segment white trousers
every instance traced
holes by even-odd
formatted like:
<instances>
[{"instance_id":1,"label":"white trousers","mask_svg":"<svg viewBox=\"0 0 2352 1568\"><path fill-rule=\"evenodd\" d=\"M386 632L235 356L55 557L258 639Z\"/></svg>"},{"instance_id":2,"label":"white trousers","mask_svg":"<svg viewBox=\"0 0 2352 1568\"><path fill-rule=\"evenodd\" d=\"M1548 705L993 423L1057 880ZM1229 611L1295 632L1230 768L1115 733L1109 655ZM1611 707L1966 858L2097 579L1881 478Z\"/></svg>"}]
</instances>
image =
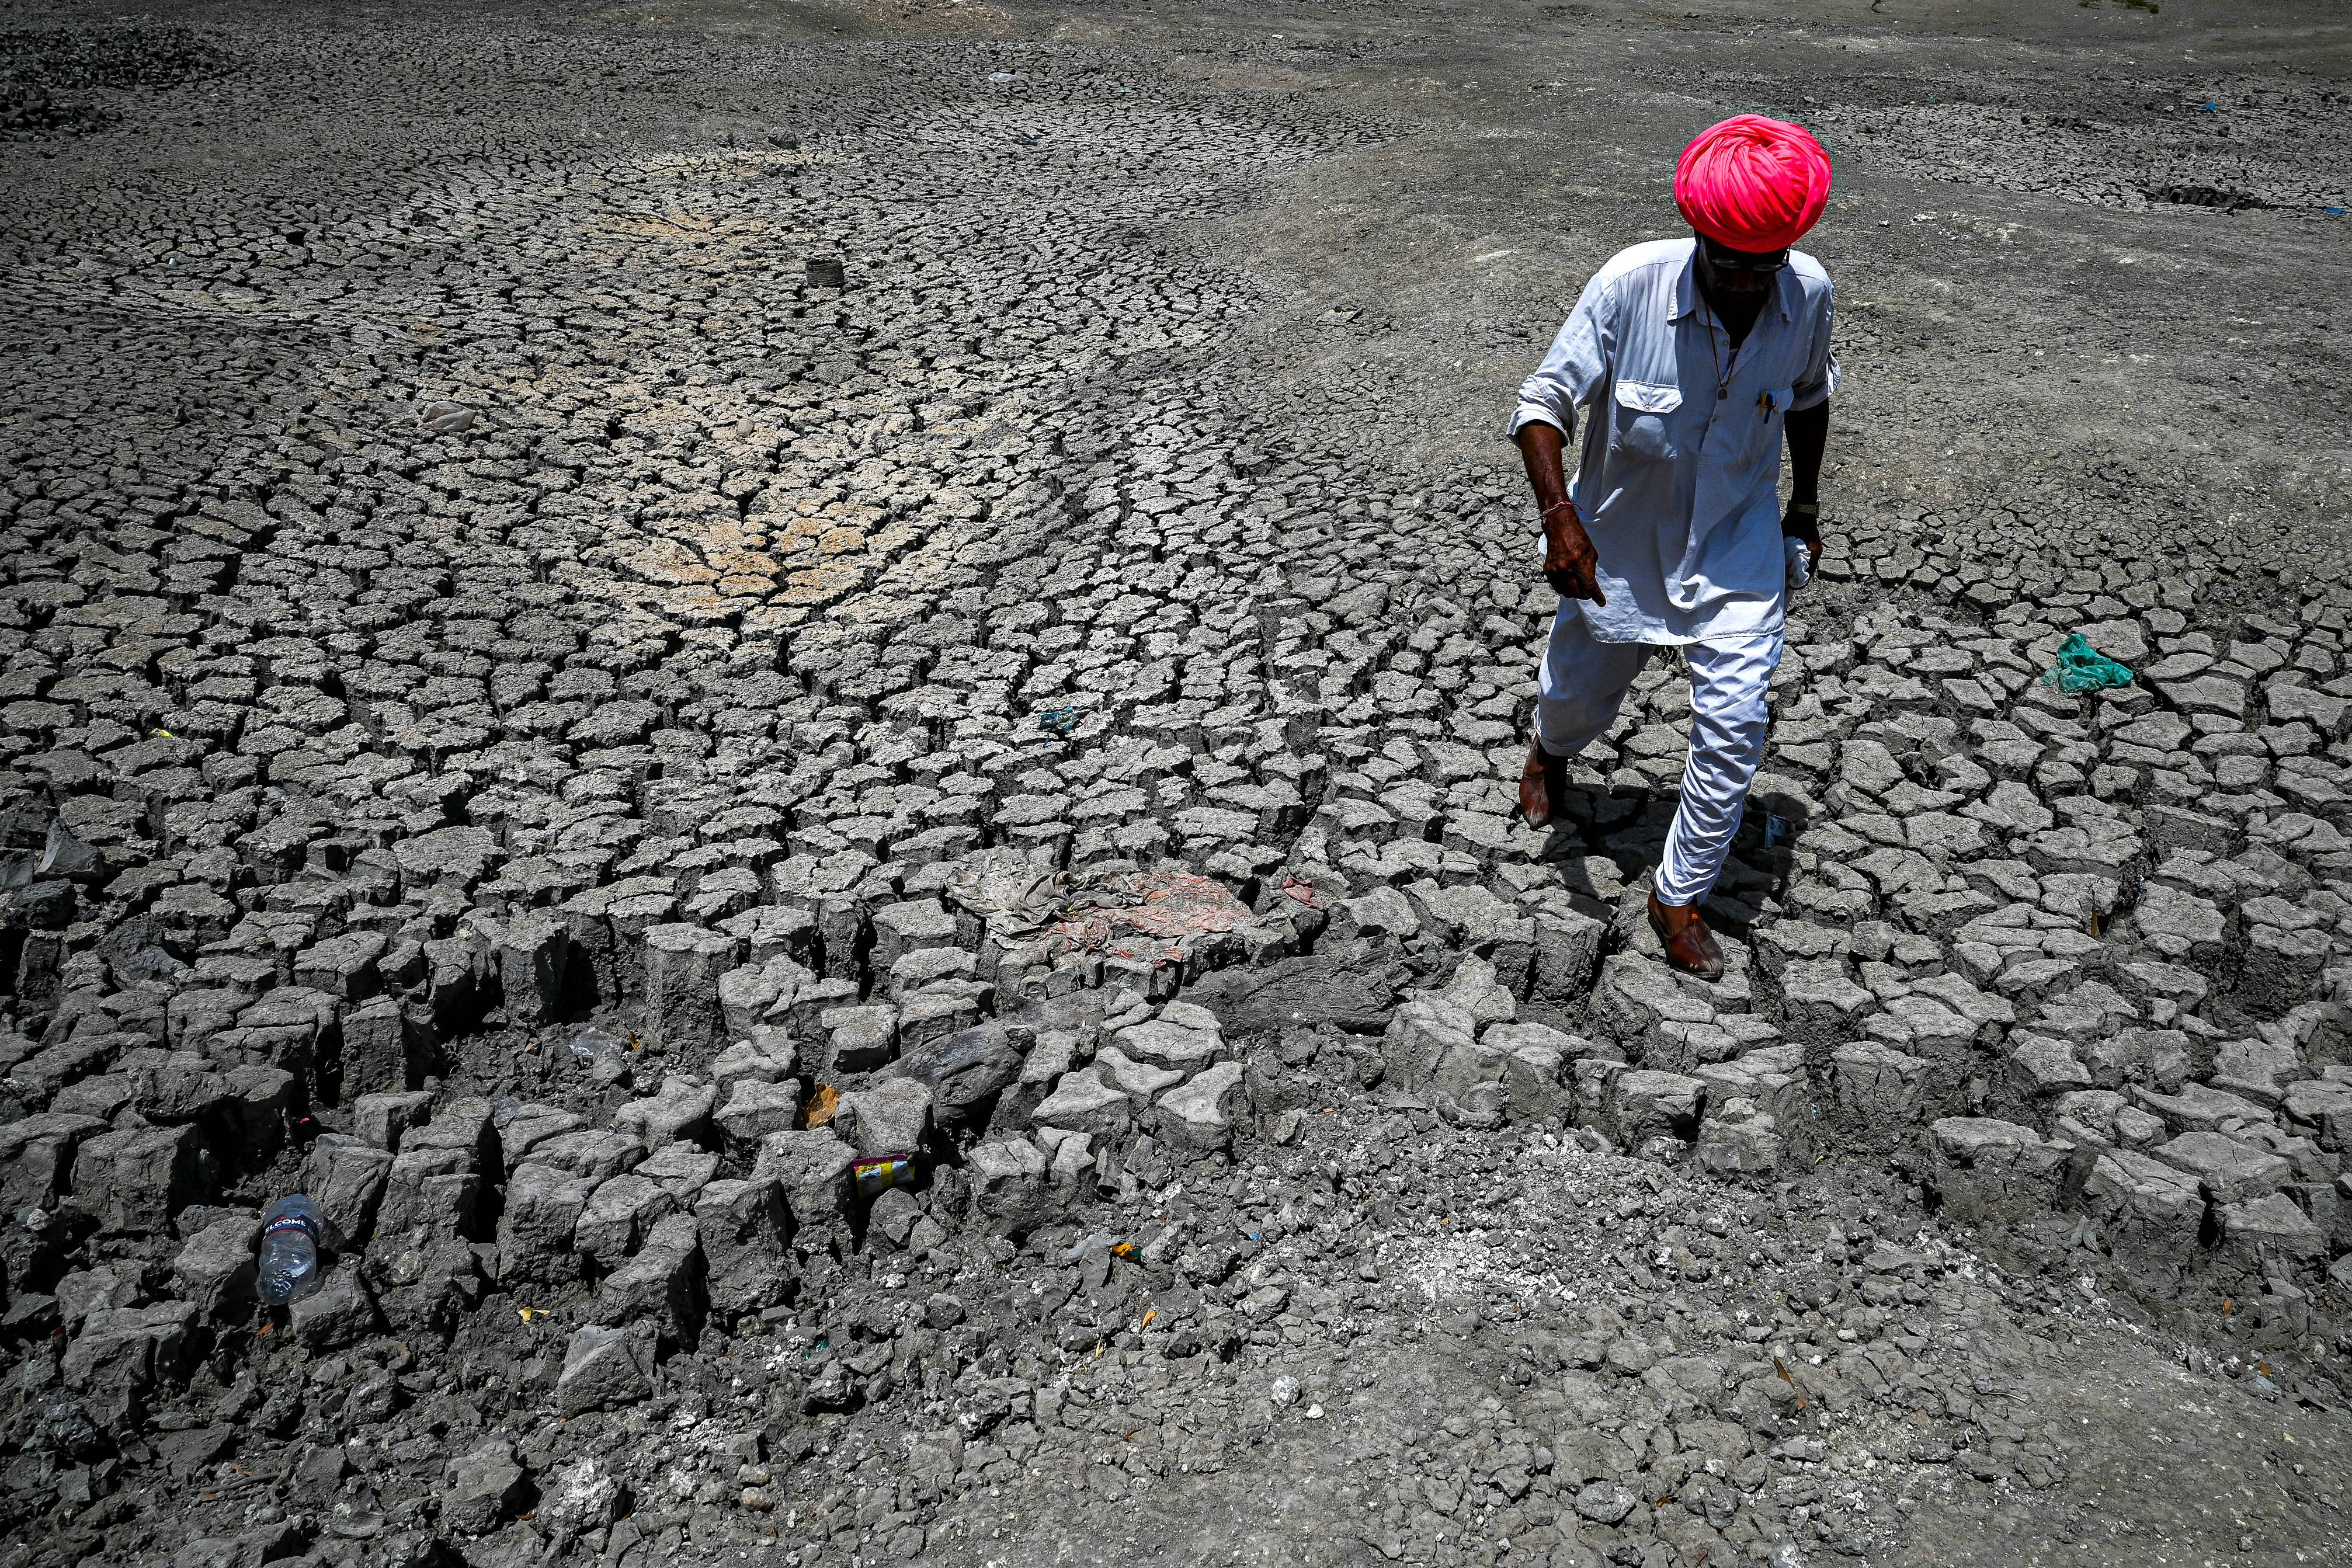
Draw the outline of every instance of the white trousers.
<instances>
[{"instance_id":1,"label":"white trousers","mask_svg":"<svg viewBox=\"0 0 2352 1568\"><path fill-rule=\"evenodd\" d=\"M1660 903L1685 906L1703 900L1719 876L1743 816L1745 800L1764 751L1769 721L1768 691L1782 651L1783 635L1776 630L1768 634L1683 645L1691 673L1692 730L1679 800L1654 886ZM1567 601L1561 602L1538 676L1537 728L1541 746L1552 757L1572 758L1609 729L1632 683L1661 645L1604 643L1592 637L1582 616Z\"/></svg>"}]
</instances>

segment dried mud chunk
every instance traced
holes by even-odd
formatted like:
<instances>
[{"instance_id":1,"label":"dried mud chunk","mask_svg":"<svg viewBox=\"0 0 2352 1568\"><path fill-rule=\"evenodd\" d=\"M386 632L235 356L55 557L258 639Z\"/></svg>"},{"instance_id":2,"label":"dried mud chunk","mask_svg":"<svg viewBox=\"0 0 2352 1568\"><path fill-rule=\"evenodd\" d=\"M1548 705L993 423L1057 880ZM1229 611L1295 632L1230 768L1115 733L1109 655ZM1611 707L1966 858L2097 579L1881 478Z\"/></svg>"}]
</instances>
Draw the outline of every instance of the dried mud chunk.
<instances>
[{"instance_id":1,"label":"dried mud chunk","mask_svg":"<svg viewBox=\"0 0 2352 1568\"><path fill-rule=\"evenodd\" d=\"M168 1230L172 1215L190 1204L208 1200L212 1195L213 1158L195 1126L136 1127L94 1134L80 1143L74 1156L72 1190L75 1201L109 1230L161 1234Z\"/></svg>"},{"instance_id":2,"label":"dried mud chunk","mask_svg":"<svg viewBox=\"0 0 2352 1568\"><path fill-rule=\"evenodd\" d=\"M1395 982L1387 966L1376 963L1345 964L1324 957L1288 958L1261 968L1228 970L1211 976L1186 992L1187 998L1216 1015L1224 1027L1239 1033L1272 1031L1328 1023L1360 1034L1382 1029L1396 999Z\"/></svg>"},{"instance_id":3,"label":"dried mud chunk","mask_svg":"<svg viewBox=\"0 0 2352 1568\"><path fill-rule=\"evenodd\" d=\"M197 1309L189 1302L173 1301L144 1307L110 1309L91 1313L66 1350L59 1367L68 1387L119 1393L145 1389L177 1379L184 1372Z\"/></svg>"},{"instance_id":4,"label":"dried mud chunk","mask_svg":"<svg viewBox=\"0 0 2352 1568\"><path fill-rule=\"evenodd\" d=\"M1179 1147L1205 1152L1223 1149L1234 1141L1237 1121L1246 1113L1247 1102L1242 1063L1227 1061L1206 1067L1180 1087L1168 1091L1153 1107L1147 1121L1163 1140Z\"/></svg>"},{"instance_id":5,"label":"dried mud chunk","mask_svg":"<svg viewBox=\"0 0 2352 1568\"><path fill-rule=\"evenodd\" d=\"M711 1181L696 1197L693 1211L707 1267L708 1292L712 1312L727 1322L782 1300L793 1277L787 1249L794 1224L782 1183L772 1178Z\"/></svg>"},{"instance_id":6,"label":"dried mud chunk","mask_svg":"<svg viewBox=\"0 0 2352 1568\"><path fill-rule=\"evenodd\" d=\"M2055 1210L2068 1151L2046 1142L2031 1129L1996 1119L1962 1117L1939 1119L1927 1129L1931 1183L1948 1215L1955 1223L1974 1224L2029 1218Z\"/></svg>"},{"instance_id":7,"label":"dried mud chunk","mask_svg":"<svg viewBox=\"0 0 2352 1568\"><path fill-rule=\"evenodd\" d=\"M1048 1218L1054 1208L1045 1182L1047 1164L1045 1155L1031 1142L1017 1139L991 1141L976 1146L966 1158L976 1208L992 1228L1003 1235L1024 1236Z\"/></svg>"},{"instance_id":8,"label":"dried mud chunk","mask_svg":"<svg viewBox=\"0 0 2352 1568\"><path fill-rule=\"evenodd\" d=\"M626 1328L589 1326L576 1330L566 1345L563 1364L554 1390L558 1412L568 1416L596 1410L621 1408L647 1397L653 1393L653 1355L649 1336L635 1334Z\"/></svg>"}]
</instances>

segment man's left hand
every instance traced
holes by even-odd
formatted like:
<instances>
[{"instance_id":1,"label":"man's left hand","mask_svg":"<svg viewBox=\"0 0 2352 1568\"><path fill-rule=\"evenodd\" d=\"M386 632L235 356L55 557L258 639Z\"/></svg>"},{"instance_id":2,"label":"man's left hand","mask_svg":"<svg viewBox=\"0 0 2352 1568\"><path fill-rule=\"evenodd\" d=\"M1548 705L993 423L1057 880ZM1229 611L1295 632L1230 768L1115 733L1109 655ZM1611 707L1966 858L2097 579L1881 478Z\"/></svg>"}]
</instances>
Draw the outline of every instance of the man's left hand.
<instances>
[{"instance_id":1,"label":"man's left hand","mask_svg":"<svg viewBox=\"0 0 2352 1568\"><path fill-rule=\"evenodd\" d=\"M1784 538L1799 539L1804 543L1809 553L1808 569L1817 568L1822 548L1818 507L1817 504L1791 502L1784 510L1780 527Z\"/></svg>"},{"instance_id":2,"label":"man's left hand","mask_svg":"<svg viewBox=\"0 0 2352 1568\"><path fill-rule=\"evenodd\" d=\"M1787 588L1791 593L1809 585L1813 576L1813 558L1809 546L1802 539L1783 536Z\"/></svg>"}]
</instances>

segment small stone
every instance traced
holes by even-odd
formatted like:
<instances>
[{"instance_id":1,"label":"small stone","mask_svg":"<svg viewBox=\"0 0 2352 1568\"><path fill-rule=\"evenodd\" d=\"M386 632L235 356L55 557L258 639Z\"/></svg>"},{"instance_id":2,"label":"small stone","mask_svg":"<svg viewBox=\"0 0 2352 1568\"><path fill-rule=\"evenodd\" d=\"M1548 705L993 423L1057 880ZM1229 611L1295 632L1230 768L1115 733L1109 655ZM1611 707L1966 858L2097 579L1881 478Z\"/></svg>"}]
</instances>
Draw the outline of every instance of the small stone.
<instances>
[{"instance_id":1,"label":"small stone","mask_svg":"<svg viewBox=\"0 0 2352 1568\"><path fill-rule=\"evenodd\" d=\"M1632 1513L1638 1501L1633 1492L1621 1483L1612 1480L1595 1480L1582 1487L1575 1497L1573 1506L1579 1515L1598 1524L1614 1526Z\"/></svg>"}]
</instances>

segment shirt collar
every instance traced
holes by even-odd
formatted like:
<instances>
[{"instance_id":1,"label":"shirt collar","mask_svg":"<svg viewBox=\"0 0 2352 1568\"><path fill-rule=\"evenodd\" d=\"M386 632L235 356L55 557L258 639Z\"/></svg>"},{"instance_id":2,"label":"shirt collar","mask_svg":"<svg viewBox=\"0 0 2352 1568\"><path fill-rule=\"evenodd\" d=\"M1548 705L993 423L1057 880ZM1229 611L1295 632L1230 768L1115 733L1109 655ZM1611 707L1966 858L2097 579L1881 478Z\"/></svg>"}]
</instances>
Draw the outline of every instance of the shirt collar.
<instances>
[{"instance_id":1,"label":"shirt collar","mask_svg":"<svg viewBox=\"0 0 2352 1568\"><path fill-rule=\"evenodd\" d=\"M1678 321L1695 313L1702 303L1696 274L1696 259L1697 252L1697 240L1687 241L1688 248L1675 284L1673 308L1669 319Z\"/></svg>"},{"instance_id":2,"label":"shirt collar","mask_svg":"<svg viewBox=\"0 0 2352 1568\"><path fill-rule=\"evenodd\" d=\"M1696 274L1697 242L1695 238L1688 243L1689 248L1676 282L1670 321L1677 321L1696 312L1703 303ZM1775 276L1770 302L1783 321L1794 319L1789 296L1793 283L1792 267L1785 267Z\"/></svg>"}]
</instances>

